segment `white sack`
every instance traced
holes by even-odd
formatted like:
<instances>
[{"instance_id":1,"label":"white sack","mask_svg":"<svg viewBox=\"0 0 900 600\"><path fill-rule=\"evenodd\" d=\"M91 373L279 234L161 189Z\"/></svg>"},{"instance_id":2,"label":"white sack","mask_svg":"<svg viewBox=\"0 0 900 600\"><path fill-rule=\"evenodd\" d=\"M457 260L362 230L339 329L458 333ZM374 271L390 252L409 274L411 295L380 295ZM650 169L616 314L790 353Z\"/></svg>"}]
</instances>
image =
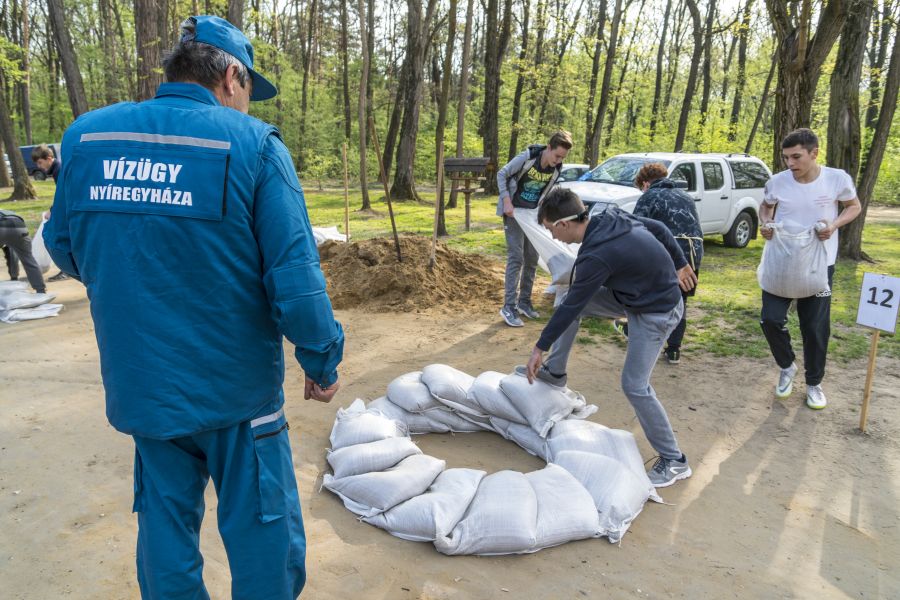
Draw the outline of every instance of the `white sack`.
<instances>
[{"instance_id":1,"label":"white sack","mask_svg":"<svg viewBox=\"0 0 900 600\"><path fill-rule=\"evenodd\" d=\"M475 380L472 376L450 366L442 364L433 364L425 367L422 372L421 380L427 387L432 395L443 404L458 411L481 417L488 417L476 404L468 399L468 392Z\"/></svg>"},{"instance_id":2,"label":"white sack","mask_svg":"<svg viewBox=\"0 0 900 600\"><path fill-rule=\"evenodd\" d=\"M483 427L459 416L448 408L444 407L432 409L419 413L412 413L394 404L386 396L372 401L368 405L368 411L376 411L385 416L405 423L410 434L440 433L454 432L459 433L482 431Z\"/></svg>"},{"instance_id":3,"label":"white sack","mask_svg":"<svg viewBox=\"0 0 900 600\"><path fill-rule=\"evenodd\" d=\"M828 289L828 257L824 241L818 239L813 229L792 233L777 225L773 230L773 238L765 242L761 260L757 272L758 281L761 288L771 294L785 298L803 298L815 295Z\"/></svg>"},{"instance_id":4,"label":"white sack","mask_svg":"<svg viewBox=\"0 0 900 600\"><path fill-rule=\"evenodd\" d=\"M573 541L602 535L599 518L592 496L578 480L564 468L550 463L543 469L525 475L534 490L537 501L537 515L536 540L532 550L537 550Z\"/></svg>"},{"instance_id":5,"label":"white sack","mask_svg":"<svg viewBox=\"0 0 900 600\"><path fill-rule=\"evenodd\" d=\"M348 446L376 441L389 438L407 437L407 431L406 424L374 412L367 412L365 404L361 399L357 399L347 409L339 407L330 437L331 449L336 450Z\"/></svg>"},{"instance_id":6,"label":"white sack","mask_svg":"<svg viewBox=\"0 0 900 600\"><path fill-rule=\"evenodd\" d=\"M498 417L504 420L527 425L527 420L516 408L500 388L500 383L506 375L495 371L486 371L476 377L469 391L470 401L476 403L482 412L493 417Z\"/></svg>"},{"instance_id":7,"label":"white sack","mask_svg":"<svg viewBox=\"0 0 900 600\"><path fill-rule=\"evenodd\" d=\"M43 233L44 225L48 219L43 219L39 226L32 240L32 253L42 273L45 273L49 270L53 263L50 255L46 248L43 237Z\"/></svg>"},{"instance_id":8,"label":"white sack","mask_svg":"<svg viewBox=\"0 0 900 600\"><path fill-rule=\"evenodd\" d=\"M552 284L561 284L568 286L578 249L580 244L566 244L554 239L546 228L536 220L537 211L532 209L514 208L514 218L522 229L529 241L538 252L540 266L551 273Z\"/></svg>"},{"instance_id":9,"label":"white sack","mask_svg":"<svg viewBox=\"0 0 900 600\"><path fill-rule=\"evenodd\" d=\"M448 535L437 537L434 543L437 550L443 554L454 555L470 554L491 555L530 552L536 542L537 501L533 488L523 473L505 470L489 475L482 479L475 496L462 519Z\"/></svg>"},{"instance_id":10,"label":"white sack","mask_svg":"<svg viewBox=\"0 0 900 600\"><path fill-rule=\"evenodd\" d=\"M485 471L462 468L455 468L443 471L432 484L425 493L411 498L381 514L363 519L369 523L379 527L400 538L413 541L433 541L439 536L447 535L459 522L474 497L480 482L485 475Z\"/></svg>"},{"instance_id":11,"label":"white sack","mask_svg":"<svg viewBox=\"0 0 900 600\"><path fill-rule=\"evenodd\" d=\"M330 227L312 227L313 236L315 240L316 246L320 246L326 241L331 240L341 242L346 242L347 238L344 234L339 232L337 226Z\"/></svg>"},{"instance_id":12,"label":"white sack","mask_svg":"<svg viewBox=\"0 0 900 600\"><path fill-rule=\"evenodd\" d=\"M29 284L24 281L0 281L0 295L6 295L12 293L12 292L25 291L29 289Z\"/></svg>"},{"instance_id":13,"label":"white sack","mask_svg":"<svg viewBox=\"0 0 900 600\"><path fill-rule=\"evenodd\" d=\"M327 459L333 470L335 479L371 472L382 471L396 465L405 458L415 454L422 454L421 450L408 438L392 438L341 448L328 453Z\"/></svg>"},{"instance_id":14,"label":"white sack","mask_svg":"<svg viewBox=\"0 0 900 600\"><path fill-rule=\"evenodd\" d=\"M619 461L593 453L574 451L563 451L553 461L573 475L589 493L599 516L599 523L603 534L609 537L610 542L617 543L622 539L630 524L640 513L650 494L645 482Z\"/></svg>"},{"instance_id":15,"label":"white sack","mask_svg":"<svg viewBox=\"0 0 900 600\"><path fill-rule=\"evenodd\" d=\"M410 412L422 412L427 410L443 408L443 405L434 398L428 388L421 380L422 371L415 371L397 377L387 386L387 397L393 403Z\"/></svg>"},{"instance_id":16,"label":"white sack","mask_svg":"<svg viewBox=\"0 0 900 600\"><path fill-rule=\"evenodd\" d=\"M528 425L509 421L496 417L491 417L491 421L494 430L506 439L515 443L527 452L544 460L547 461L549 456L549 452L546 439L542 438Z\"/></svg>"},{"instance_id":17,"label":"white sack","mask_svg":"<svg viewBox=\"0 0 900 600\"><path fill-rule=\"evenodd\" d=\"M33 293L23 290L19 290L0 295L0 311L11 310L25 308L32 308L52 302L56 297L56 293Z\"/></svg>"},{"instance_id":18,"label":"white sack","mask_svg":"<svg viewBox=\"0 0 900 600\"><path fill-rule=\"evenodd\" d=\"M363 517L370 517L381 513L426 491L445 467L446 462L424 454L419 454L408 457L392 468L379 472L373 472L337 479L329 474L325 474L323 485L340 497L347 509Z\"/></svg>"},{"instance_id":19,"label":"white sack","mask_svg":"<svg viewBox=\"0 0 900 600\"><path fill-rule=\"evenodd\" d=\"M63 304L52 304L48 303L32 308L27 308L8 310L0 310L0 321L11 323L23 321L34 320L57 316L63 308Z\"/></svg>"},{"instance_id":20,"label":"white sack","mask_svg":"<svg viewBox=\"0 0 900 600\"><path fill-rule=\"evenodd\" d=\"M585 408L585 399L581 394L569 389L550 385L538 379L531 385L525 376L514 373L502 378L500 385L502 390L516 408L525 418L528 423L541 437L545 437L555 423L567 418L574 411Z\"/></svg>"}]
</instances>

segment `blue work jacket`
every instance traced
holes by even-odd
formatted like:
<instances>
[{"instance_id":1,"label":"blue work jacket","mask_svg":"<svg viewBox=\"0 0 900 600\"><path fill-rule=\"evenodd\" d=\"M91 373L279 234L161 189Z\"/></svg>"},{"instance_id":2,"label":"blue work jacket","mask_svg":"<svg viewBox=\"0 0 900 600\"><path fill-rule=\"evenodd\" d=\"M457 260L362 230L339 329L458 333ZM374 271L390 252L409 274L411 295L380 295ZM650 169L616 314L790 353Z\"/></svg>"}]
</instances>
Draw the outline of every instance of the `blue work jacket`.
<instances>
[{"instance_id":1,"label":"blue work jacket","mask_svg":"<svg viewBox=\"0 0 900 600\"><path fill-rule=\"evenodd\" d=\"M295 354L307 376L324 386L334 383L343 350L343 329L334 318L302 192L288 151L274 127L220 104L209 90L194 83L165 83L153 99L139 103L121 103L84 114L69 127L62 142L62 170L44 240L56 265L85 284L95 326L110 423L123 433L166 439L234 425L283 404L284 364L282 334L296 346Z\"/></svg>"}]
</instances>

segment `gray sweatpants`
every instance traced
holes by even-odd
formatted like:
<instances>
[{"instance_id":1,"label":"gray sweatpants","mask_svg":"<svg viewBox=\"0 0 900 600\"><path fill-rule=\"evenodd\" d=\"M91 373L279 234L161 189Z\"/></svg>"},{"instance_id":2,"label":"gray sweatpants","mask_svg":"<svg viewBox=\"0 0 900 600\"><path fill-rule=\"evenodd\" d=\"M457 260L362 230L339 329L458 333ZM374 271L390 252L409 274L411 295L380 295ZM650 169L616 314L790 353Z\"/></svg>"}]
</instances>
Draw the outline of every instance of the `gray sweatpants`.
<instances>
[{"instance_id":1,"label":"gray sweatpants","mask_svg":"<svg viewBox=\"0 0 900 600\"><path fill-rule=\"evenodd\" d=\"M10 278L17 279L19 273L17 257L22 262L30 285L37 293L44 293L46 289L41 270L32 253L31 240L23 223L23 228L9 227L0 227L0 246L7 246L10 252L7 261Z\"/></svg>"},{"instance_id":2,"label":"gray sweatpants","mask_svg":"<svg viewBox=\"0 0 900 600\"><path fill-rule=\"evenodd\" d=\"M628 340L625 360L621 375L621 387L632 406L651 446L663 457L669 459L680 459L682 455L665 410L650 383L650 377L661 350L669 335L678 324L684 311L682 300L672 309L664 313L633 313L617 301L609 287L601 287L581 314L557 340L551 348L544 365L552 374L565 374L569 355L577 335L581 317L592 316L611 318L628 317Z\"/></svg>"},{"instance_id":3,"label":"gray sweatpants","mask_svg":"<svg viewBox=\"0 0 900 600\"><path fill-rule=\"evenodd\" d=\"M520 303L531 307L531 298L538 260L538 253L525 234L518 222L513 217L503 216L507 251L507 262L505 276L505 284L504 305L512 307Z\"/></svg>"}]
</instances>

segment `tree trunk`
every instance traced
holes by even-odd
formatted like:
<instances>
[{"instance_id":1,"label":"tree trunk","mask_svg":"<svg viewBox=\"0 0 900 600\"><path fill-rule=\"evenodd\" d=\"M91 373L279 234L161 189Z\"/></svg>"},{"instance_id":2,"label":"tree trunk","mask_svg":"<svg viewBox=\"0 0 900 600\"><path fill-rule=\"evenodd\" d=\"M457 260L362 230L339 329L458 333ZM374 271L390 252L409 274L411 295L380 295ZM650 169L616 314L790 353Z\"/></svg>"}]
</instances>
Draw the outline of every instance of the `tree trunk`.
<instances>
[{"instance_id":1,"label":"tree trunk","mask_svg":"<svg viewBox=\"0 0 900 600\"><path fill-rule=\"evenodd\" d=\"M517 68L517 79L512 108L511 131L508 156L507 160L511 160L515 156L518 146L518 137L520 126L520 122L521 102L526 74L526 67L525 62L527 58L528 46L528 35L529 19L531 0L524 0L524 13L522 19L522 39Z\"/></svg>"},{"instance_id":2,"label":"tree trunk","mask_svg":"<svg viewBox=\"0 0 900 600\"><path fill-rule=\"evenodd\" d=\"M239 29L243 29L244 0L228 0L227 13L227 20Z\"/></svg>"},{"instance_id":3,"label":"tree trunk","mask_svg":"<svg viewBox=\"0 0 900 600\"><path fill-rule=\"evenodd\" d=\"M605 34L605 27L607 15L607 0L601 0L596 23L594 50L592 57L591 75L589 84L585 115L585 131L584 140L588 141L593 138L594 111L594 104L599 76L599 71L603 39ZM585 163L592 164L594 160L592 153L592 147L591 143L584 143L582 155Z\"/></svg>"},{"instance_id":4,"label":"tree trunk","mask_svg":"<svg viewBox=\"0 0 900 600\"><path fill-rule=\"evenodd\" d=\"M12 182L10 178L10 174L8 169L6 169L4 164L4 168L0 168L0 188L12 187ZM2 142L2 136L0 136L0 153L3 153L5 148Z\"/></svg>"},{"instance_id":5,"label":"tree trunk","mask_svg":"<svg viewBox=\"0 0 900 600\"><path fill-rule=\"evenodd\" d=\"M29 13L27 0L22 0L21 9L21 29L22 33L21 42L23 52L22 65L23 77L20 83L21 97L21 104L23 120L23 126L27 145L32 145L32 132L30 91L29 42L30 33L29 28ZM4 170L6 165L0 165L0 170Z\"/></svg>"},{"instance_id":6,"label":"tree trunk","mask_svg":"<svg viewBox=\"0 0 900 600\"><path fill-rule=\"evenodd\" d=\"M167 2L157 2L149 0L134 0L134 17L136 42L138 61L138 100L145 100L153 97L158 87L162 83L161 62L161 56L163 48L164 31L160 29L159 25L167 11Z\"/></svg>"},{"instance_id":7,"label":"tree trunk","mask_svg":"<svg viewBox=\"0 0 900 600\"><path fill-rule=\"evenodd\" d=\"M306 124L308 100L308 82L311 68L317 9L318 4L317 0L311 0L309 7L309 15L307 23L307 33L305 49L303 60L303 71L301 97L301 108L299 134L300 146L301 148L305 147L306 133ZM302 156L302 152L298 152L298 168L302 168L303 161Z\"/></svg>"},{"instance_id":8,"label":"tree trunk","mask_svg":"<svg viewBox=\"0 0 900 600\"><path fill-rule=\"evenodd\" d=\"M82 79L73 45L65 22L63 0L47 0L48 15L51 22L59 58L61 63L66 82L66 86L73 115L76 118L89 110Z\"/></svg>"},{"instance_id":9,"label":"tree trunk","mask_svg":"<svg viewBox=\"0 0 900 600\"><path fill-rule=\"evenodd\" d=\"M713 38L713 29L716 13L716 0L709 0L705 29L704 34L702 75L703 85L701 99L699 126L700 124L701 130L705 126L708 114L711 89L711 50Z\"/></svg>"},{"instance_id":10,"label":"tree trunk","mask_svg":"<svg viewBox=\"0 0 900 600\"><path fill-rule=\"evenodd\" d=\"M438 110L438 118L436 126L436 160L444 154L441 150L444 144L444 134L448 110L452 64L456 32L457 8L457 0L449 0L447 39L444 58L443 72ZM444 208L444 192L443 185L446 180L446 174L442 182L442 187L436 191L436 201L438 205L439 215L437 235L448 235L446 227ZM440 164L436 164L435 174L439 172L442 167Z\"/></svg>"},{"instance_id":11,"label":"tree trunk","mask_svg":"<svg viewBox=\"0 0 900 600\"><path fill-rule=\"evenodd\" d=\"M344 129L345 139L349 140L351 136L351 112L349 86L348 33L348 11L346 2L340 2L340 46L342 70L342 84L344 116Z\"/></svg>"},{"instance_id":12,"label":"tree trunk","mask_svg":"<svg viewBox=\"0 0 900 600\"><path fill-rule=\"evenodd\" d=\"M37 195L30 178L22 156L18 149L19 145L12 122L6 97L6 82L0 78L0 136L6 149L13 175L13 192L6 200L24 200L35 199ZM1 167L5 170L5 164Z\"/></svg>"},{"instance_id":13,"label":"tree trunk","mask_svg":"<svg viewBox=\"0 0 900 600\"><path fill-rule=\"evenodd\" d=\"M479 129L482 137L484 156L488 157L491 163L497 168L499 161L499 104L501 81L501 67L510 35L512 0L504 0L504 15L500 22L498 11L499 0L488 0L487 21L485 36L485 55L484 100ZM494 195L499 193L496 180L493 176L494 172L489 172L484 189L487 194ZM498 20L500 25L498 30Z\"/></svg>"},{"instance_id":14,"label":"tree trunk","mask_svg":"<svg viewBox=\"0 0 900 600\"><path fill-rule=\"evenodd\" d=\"M868 52L870 65L869 102L866 110L865 121L865 127L870 130L874 128L879 114L880 93L882 74L887 56L891 27L891 11L894 0L883 0L881 12L876 10L877 17L874 21L874 25L871 45Z\"/></svg>"},{"instance_id":15,"label":"tree trunk","mask_svg":"<svg viewBox=\"0 0 900 600\"><path fill-rule=\"evenodd\" d=\"M395 98L392 108L389 123L382 150L382 163L384 167L385 176L390 173L393 166L393 160L395 153L395 148L404 106L403 102L406 92L406 87L408 80L406 73L409 67L409 54L407 54L401 67Z\"/></svg>"},{"instance_id":16,"label":"tree trunk","mask_svg":"<svg viewBox=\"0 0 900 600\"><path fill-rule=\"evenodd\" d=\"M686 30L681 28L685 25L684 20L686 9L686 4L679 2L679 9L675 21L674 31L671 40L668 62L668 77L663 96L662 107L663 112L667 111L670 105L671 95L677 75L681 73L680 64L681 52L684 34Z\"/></svg>"},{"instance_id":17,"label":"tree trunk","mask_svg":"<svg viewBox=\"0 0 900 600\"><path fill-rule=\"evenodd\" d=\"M362 62L360 77L358 100L358 115L360 171L360 180L362 200L361 210L371 210L371 204L368 191L367 176L367 137L368 133L367 122L367 95L366 95L370 58L366 41L366 13L365 0L358 0L358 9L360 25L360 38Z\"/></svg>"},{"instance_id":18,"label":"tree trunk","mask_svg":"<svg viewBox=\"0 0 900 600\"><path fill-rule=\"evenodd\" d=\"M733 142L737 139L737 125L739 121L741 110L743 92L746 84L746 73L747 51L752 11L753 0L747 0L744 6L741 26L738 36L739 40L738 51L738 68L736 88L733 100L728 132L728 141Z\"/></svg>"},{"instance_id":19,"label":"tree trunk","mask_svg":"<svg viewBox=\"0 0 900 600\"><path fill-rule=\"evenodd\" d=\"M104 66L104 98L106 105L114 104L119 98L119 78L117 62L116 37L110 4L110 0L99 0L100 21L102 41Z\"/></svg>"},{"instance_id":20,"label":"tree trunk","mask_svg":"<svg viewBox=\"0 0 900 600\"><path fill-rule=\"evenodd\" d=\"M672 6L672 0L666 0L666 5L657 52L655 85L652 104L649 136L652 143L655 136L659 111L662 87L663 65L663 60L665 53L665 48L666 38Z\"/></svg>"},{"instance_id":21,"label":"tree trunk","mask_svg":"<svg viewBox=\"0 0 900 600\"><path fill-rule=\"evenodd\" d=\"M839 255L856 260L865 259L861 246L862 236L868 206L872 196L885 151L895 112L900 88L900 21L894 25L895 37L885 84L884 94L871 143L863 161L862 172L858 186L858 194L862 207L862 212L855 220L844 227L840 232Z\"/></svg>"},{"instance_id":22,"label":"tree trunk","mask_svg":"<svg viewBox=\"0 0 900 600\"><path fill-rule=\"evenodd\" d=\"M774 77L777 65L775 56L773 55L770 69L764 87L752 128L745 146L744 152L750 154L752 149L756 132L764 114L765 108L768 102L772 81ZM776 55L778 51L776 50Z\"/></svg>"},{"instance_id":23,"label":"tree trunk","mask_svg":"<svg viewBox=\"0 0 900 600\"><path fill-rule=\"evenodd\" d=\"M703 50L703 35L701 17L696 0L686 0L687 6L691 14L693 25L694 48L684 97L674 147L674 152L680 152L683 147L688 123L688 119L694 94L700 57Z\"/></svg>"},{"instance_id":24,"label":"tree trunk","mask_svg":"<svg viewBox=\"0 0 900 600\"><path fill-rule=\"evenodd\" d=\"M608 45L600 94L600 98L592 130L592 136L590 140L591 154L589 163L591 167L596 165L601 155L599 146L603 130L603 120L609 107L610 86L612 74L614 68L617 48L619 27L622 16L622 0L616 0L614 8L613 18L611 22L610 39Z\"/></svg>"},{"instance_id":25,"label":"tree trunk","mask_svg":"<svg viewBox=\"0 0 900 600\"><path fill-rule=\"evenodd\" d=\"M547 29L547 8L549 0L538 0L536 16L536 33L534 63L533 76L532 74L530 87L532 90L537 89L539 83L539 78L537 74L541 71L543 64L544 40ZM529 117L533 119L537 106L537 97L531 93ZM497 2L493 3L496 11Z\"/></svg>"},{"instance_id":26,"label":"tree trunk","mask_svg":"<svg viewBox=\"0 0 900 600\"><path fill-rule=\"evenodd\" d=\"M463 157L464 153L464 139L466 106L468 101L468 85L471 62L471 48L473 17L473 0L468 0L467 7L463 50L461 66L459 96L457 110L456 156ZM457 208L457 193L452 190L446 208Z\"/></svg>"},{"instance_id":27,"label":"tree trunk","mask_svg":"<svg viewBox=\"0 0 900 600\"><path fill-rule=\"evenodd\" d=\"M641 20L646 0L641 0L626 52L619 75L619 79L617 84L613 106L609 116L606 131L605 147L611 146L612 141L612 135L617 116L625 78L629 67L633 48L636 35L640 27ZM626 5L626 14L628 9Z\"/></svg>"},{"instance_id":28,"label":"tree trunk","mask_svg":"<svg viewBox=\"0 0 900 600\"><path fill-rule=\"evenodd\" d=\"M551 65L551 70L547 78L547 83L544 87L540 112L538 120L538 128L543 129L547 108L550 104L550 96L551 90L557 82L558 75L561 65L578 25L580 18L580 13L585 0L580 0L578 7L573 17L565 17L566 27L554 61ZM563 22L564 18L561 15L557 22ZM564 10L568 9L568 5L560 7Z\"/></svg>"}]
</instances>

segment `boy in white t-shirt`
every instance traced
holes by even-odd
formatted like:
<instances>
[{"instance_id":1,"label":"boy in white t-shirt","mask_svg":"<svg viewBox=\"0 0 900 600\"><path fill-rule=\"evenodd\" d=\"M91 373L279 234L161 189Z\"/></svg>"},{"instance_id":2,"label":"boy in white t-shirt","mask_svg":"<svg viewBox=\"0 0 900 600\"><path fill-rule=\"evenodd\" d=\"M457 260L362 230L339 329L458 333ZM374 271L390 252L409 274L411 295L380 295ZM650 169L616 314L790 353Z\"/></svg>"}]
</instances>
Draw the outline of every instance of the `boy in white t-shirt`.
<instances>
[{"instance_id":1,"label":"boy in white t-shirt","mask_svg":"<svg viewBox=\"0 0 900 600\"><path fill-rule=\"evenodd\" d=\"M804 128L793 131L782 141L782 157L788 169L776 174L768 181L760 211L761 235L767 240L772 239L772 230L764 225L775 222L810 230L820 221L826 224L816 235L825 243L828 256L828 277L829 289L814 296L796 299L797 311L803 342L805 377L807 388L806 405L814 410L826 407L826 398L821 386L824 375L830 329L831 286L838 249L838 229L855 219L862 210L853 181L844 170L817 165L818 139L813 131ZM793 299L776 296L762 290L761 326L777 364L781 370L775 393L778 398L787 398L792 392L793 379L798 369L786 324L788 308ZM839 214L838 203L843 207Z\"/></svg>"}]
</instances>

